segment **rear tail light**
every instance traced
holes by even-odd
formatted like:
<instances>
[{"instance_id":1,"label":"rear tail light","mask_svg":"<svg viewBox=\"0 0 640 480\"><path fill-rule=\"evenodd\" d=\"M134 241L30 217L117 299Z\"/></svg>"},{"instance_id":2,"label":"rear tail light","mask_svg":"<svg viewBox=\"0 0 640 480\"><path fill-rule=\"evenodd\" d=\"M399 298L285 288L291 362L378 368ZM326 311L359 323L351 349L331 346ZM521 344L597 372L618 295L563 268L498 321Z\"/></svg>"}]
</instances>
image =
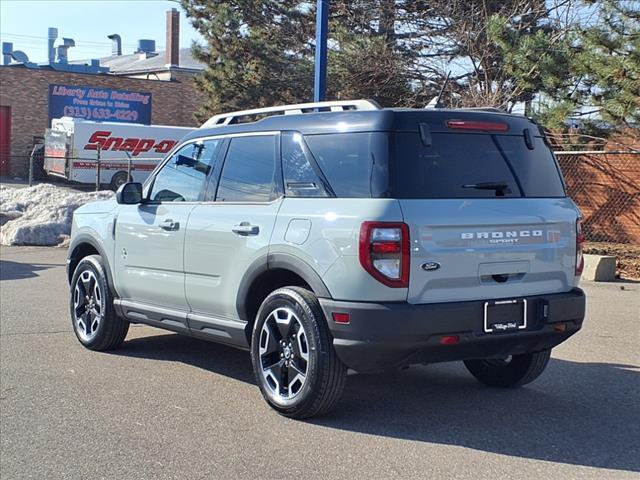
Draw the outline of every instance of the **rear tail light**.
<instances>
[{"instance_id":1,"label":"rear tail light","mask_svg":"<svg viewBox=\"0 0 640 480\"><path fill-rule=\"evenodd\" d=\"M475 121L461 120L449 120L446 122L449 129L474 130L489 131L506 132L509 128L508 124L500 122Z\"/></svg>"},{"instance_id":2,"label":"rear tail light","mask_svg":"<svg viewBox=\"0 0 640 480\"><path fill-rule=\"evenodd\" d=\"M404 223L378 222L363 222L360 229L359 248L359 255L360 263L366 271L383 284L395 288L408 288L409 278L409 227Z\"/></svg>"},{"instance_id":3,"label":"rear tail light","mask_svg":"<svg viewBox=\"0 0 640 480\"><path fill-rule=\"evenodd\" d=\"M576 251L575 274L576 276L580 276L582 274L584 266L583 245L585 241L585 237L582 231L581 218L578 218L576 222Z\"/></svg>"}]
</instances>

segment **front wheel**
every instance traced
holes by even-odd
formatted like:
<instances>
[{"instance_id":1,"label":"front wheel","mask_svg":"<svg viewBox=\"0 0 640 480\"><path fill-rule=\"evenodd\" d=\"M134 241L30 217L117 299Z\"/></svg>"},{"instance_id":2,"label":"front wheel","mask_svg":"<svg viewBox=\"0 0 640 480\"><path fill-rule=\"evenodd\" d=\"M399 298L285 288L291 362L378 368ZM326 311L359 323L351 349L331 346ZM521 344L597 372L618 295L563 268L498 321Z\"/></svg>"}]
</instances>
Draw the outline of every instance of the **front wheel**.
<instances>
[{"instance_id":1,"label":"front wheel","mask_svg":"<svg viewBox=\"0 0 640 480\"><path fill-rule=\"evenodd\" d=\"M102 262L102 258L98 255L90 255L80 260L76 268L71 283L70 311L73 329L80 343L88 349L102 351L117 348L122 344L128 332L129 322L117 316L113 306L113 298L108 283L108 279Z\"/></svg>"},{"instance_id":2,"label":"front wheel","mask_svg":"<svg viewBox=\"0 0 640 480\"><path fill-rule=\"evenodd\" d=\"M327 325L317 298L310 291L297 287L286 287L272 292L261 305L253 328L251 354L255 378L264 397L271 407L283 415L293 418L306 418L323 414L333 408L341 396L346 380L346 368L338 358L333 347Z\"/></svg>"},{"instance_id":3,"label":"front wheel","mask_svg":"<svg viewBox=\"0 0 640 480\"><path fill-rule=\"evenodd\" d=\"M546 367L550 357L551 349L547 349L539 352L516 355L510 355L502 359L488 359L468 360L464 361L465 366L476 379L485 385L504 388L515 387L527 384L539 377Z\"/></svg>"}]
</instances>

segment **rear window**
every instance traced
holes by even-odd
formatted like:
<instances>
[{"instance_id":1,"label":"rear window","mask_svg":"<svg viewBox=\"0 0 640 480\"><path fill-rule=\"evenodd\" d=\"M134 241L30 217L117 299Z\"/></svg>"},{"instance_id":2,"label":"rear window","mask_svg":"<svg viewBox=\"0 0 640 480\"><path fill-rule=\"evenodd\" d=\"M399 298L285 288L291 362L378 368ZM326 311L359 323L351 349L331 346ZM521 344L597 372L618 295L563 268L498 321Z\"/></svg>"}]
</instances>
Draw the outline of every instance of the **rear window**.
<instances>
[{"instance_id":1,"label":"rear window","mask_svg":"<svg viewBox=\"0 0 640 480\"><path fill-rule=\"evenodd\" d=\"M495 135L467 133L432 133L432 145L424 146L418 133L395 133L391 177L393 196L397 198L487 198L499 196L512 197L565 197L564 187L552 155L542 138L534 137L534 150L528 149L522 136Z\"/></svg>"},{"instance_id":2,"label":"rear window","mask_svg":"<svg viewBox=\"0 0 640 480\"><path fill-rule=\"evenodd\" d=\"M534 149L530 151L523 143L523 138L519 136L512 136L496 135L495 138L505 157L509 162L515 173L526 197L565 197L565 190L557 166L550 150L541 137L532 137Z\"/></svg>"}]
</instances>

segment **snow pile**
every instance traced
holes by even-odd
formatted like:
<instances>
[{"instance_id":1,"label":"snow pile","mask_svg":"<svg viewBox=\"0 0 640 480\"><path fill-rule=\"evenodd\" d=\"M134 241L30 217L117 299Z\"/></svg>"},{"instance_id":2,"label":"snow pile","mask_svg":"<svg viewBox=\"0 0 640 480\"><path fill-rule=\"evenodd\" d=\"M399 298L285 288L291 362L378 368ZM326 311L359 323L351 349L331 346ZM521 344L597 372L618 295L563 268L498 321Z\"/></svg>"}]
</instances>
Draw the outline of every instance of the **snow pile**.
<instances>
[{"instance_id":1,"label":"snow pile","mask_svg":"<svg viewBox=\"0 0 640 480\"><path fill-rule=\"evenodd\" d=\"M107 191L84 193L77 193L49 184L42 184L26 188L12 188L0 185L0 244L7 245L57 245L70 234L72 217L73 212L83 204L97 200L103 200L113 197L113 192Z\"/></svg>"}]
</instances>

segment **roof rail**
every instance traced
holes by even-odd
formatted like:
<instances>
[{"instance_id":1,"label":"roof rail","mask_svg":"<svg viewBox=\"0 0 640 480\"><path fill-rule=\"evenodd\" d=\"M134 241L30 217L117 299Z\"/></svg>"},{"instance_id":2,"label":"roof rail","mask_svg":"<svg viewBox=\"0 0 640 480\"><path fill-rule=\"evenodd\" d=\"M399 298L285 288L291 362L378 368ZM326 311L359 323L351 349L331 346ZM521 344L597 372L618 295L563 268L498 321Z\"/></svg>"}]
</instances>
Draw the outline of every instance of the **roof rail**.
<instances>
[{"instance_id":1,"label":"roof rail","mask_svg":"<svg viewBox=\"0 0 640 480\"><path fill-rule=\"evenodd\" d=\"M373 110L377 110L381 108L379 104L373 100L361 99L360 100L338 101L331 101L307 103L278 106L238 111L215 115L205 122L200 128L207 128L230 125L230 124L243 123L237 120L242 117L281 115L310 113L328 111Z\"/></svg>"}]
</instances>

